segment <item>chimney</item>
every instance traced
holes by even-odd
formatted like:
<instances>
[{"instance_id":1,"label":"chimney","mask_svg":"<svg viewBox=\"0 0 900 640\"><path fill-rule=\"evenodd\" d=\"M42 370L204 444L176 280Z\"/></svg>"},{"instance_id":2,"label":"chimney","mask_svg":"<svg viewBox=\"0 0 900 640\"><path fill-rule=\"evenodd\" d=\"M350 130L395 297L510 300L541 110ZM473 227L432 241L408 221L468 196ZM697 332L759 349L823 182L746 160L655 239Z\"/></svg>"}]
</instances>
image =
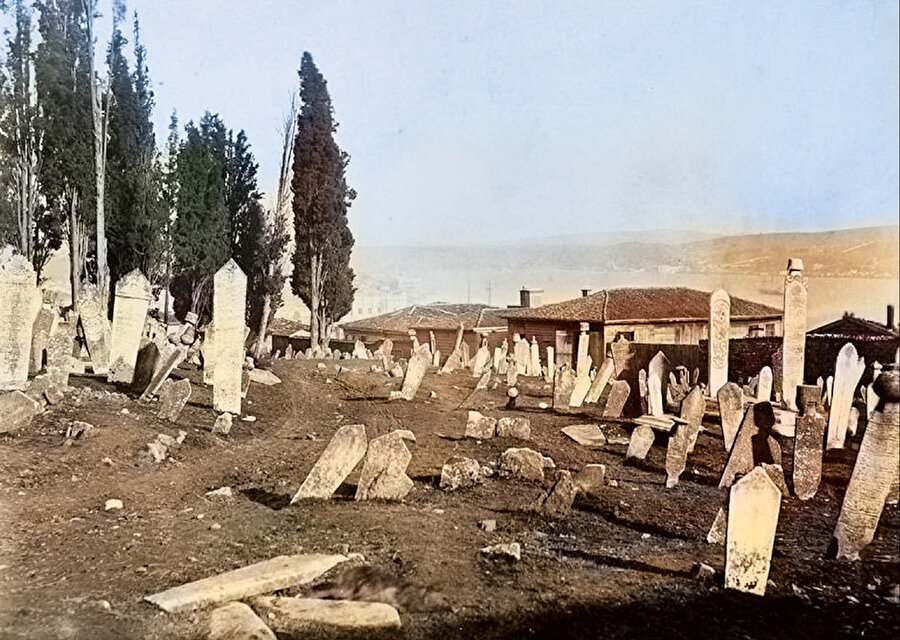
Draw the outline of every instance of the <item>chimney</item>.
<instances>
[{"instance_id":1,"label":"chimney","mask_svg":"<svg viewBox=\"0 0 900 640\"><path fill-rule=\"evenodd\" d=\"M894 312L895 310L893 304L889 304L887 307L887 327L892 330L894 326Z\"/></svg>"},{"instance_id":2,"label":"chimney","mask_svg":"<svg viewBox=\"0 0 900 640\"><path fill-rule=\"evenodd\" d=\"M541 307L541 301L543 290L541 289L531 289L523 287L520 291L520 307L525 308Z\"/></svg>"},{"instance_id":3,"label":"chimney","mask_svg":"<svg viewBox=\"0 0 900 640\"><path fill-rule=\"evenodd\" d=\"M590 295L591 291L591 289L587 288L583 288L581 289L582 297L587 297Z\"/></svg>"}]
</instances>

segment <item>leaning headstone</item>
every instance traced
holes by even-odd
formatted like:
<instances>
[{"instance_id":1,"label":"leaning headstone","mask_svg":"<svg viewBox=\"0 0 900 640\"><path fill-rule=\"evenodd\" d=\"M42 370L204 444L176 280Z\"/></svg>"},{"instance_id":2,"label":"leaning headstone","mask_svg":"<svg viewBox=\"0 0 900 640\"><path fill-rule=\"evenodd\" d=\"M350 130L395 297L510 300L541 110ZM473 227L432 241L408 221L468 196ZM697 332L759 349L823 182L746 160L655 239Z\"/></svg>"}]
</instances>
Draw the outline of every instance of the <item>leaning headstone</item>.
<instances>
[{"instance_id":1,"label":"leaning headstone","mask_svg":"<svg viewBox=\"0 0 900 640\"><path fill-rule=\"evenodd\" d=\"M812 385L801 385L796 397L800 412L795 421L795 429L793 475L794 494L801 500L808 500L816 494L821 478L824 436L826 425L826 418L824 413L820 411L818 386Z\"/></svg>"},{"instance_id":2,"label":"leaning headstone","mask_svg":"<svg viewBox=\"0 0 900 640\"><path fill-rule=\"evenodd\" d=\"M721 425L723 433L724 443L726 453L730 452L739 429L741 421L744 415L743 393L740 387L734 383L726 383L719 389L717 396Z\"/></svg>"},{"instance_id":3,"label":"leaning headstone","mask_svg":"<svg viewBox=\"0 0 900 640\"><path fill-rule=\"evenodd\" d=\"M241 413L241 399L242 369L244 361L244 338L247 277L232 258L214 275L213 308L213 322L215 326L213 385L213 407L217 412Z\"/></svg>"},{"instance_id":4,"label":"leaning headstone","mask_svg":"<svg viewBox=\"0 0 900 640\"><path fill-rule=\"evenodd\" d=\"M778 371L773 371L775 378L780 371L782 399L788 409L796 409L796 392L798 385L803 384L806 334L807 306L807 279L803 274L803 261L792 257L788 263L784 284L782 360ZM778 390L777 380L774 388Z\"/></svg>"},{"instance_id":5,"label":"leaning headstone","mask_svg":"<svg viewBox=\"0 0 900 640\"><path fill-rule=\"evenodd\" d=\"M485 370L490 371L491 357L489 349L486 345L482 345L476 352L473 363L472 373L472 377L478 377L482 376Z\"/></svg>"},{"instance_id":6,"label":"leaning headstone","mask_svg":"<svg viewBox=\"0 0 900 640\"><path fill-rule=\"evenodd\" d=\"M576 372L576 380L570 396L569 403L569 407L581 407L592 383L588 373L580 374ZM589 354L586 358L586 364L584 370L590 371L591 357Z\"/></svg>"},{"instance_id":7,"label":"leaning headstone","mask_svg":"<svg viewBox=\"0 0 900 640\"><path fill-rule=\"evenodd\" d=\"M630 394L630 386L628 382L623 380L615 380L610 386L610 390L604 410L603 417L610 418L617 418L621 417L624 407Z\"/></svg>"},{"instance_id":8,"label":"leaning headstone","mask_svg":"<svg viewBox=\"0 0 900 640\"><path fill-rule=\"evenodd\" d=\"M476 439L489 439L494 436L496 427L497 420L483 415L477 411L469 411L468 416L465 433L465 437Z\"/></svg>"},{"instance_id":9,"label":"leaning headstone","mask_svg":"<svg viewBox=\"0 0 900 640\"><path fill-rule=\"evenodd\" d=\"M759 402L767 402L771 401L773 382L773 375L772 370L769 366L765 366L760 370L756 394L756 400Z\"/></svg>"},{"instance_id":10,"label":"leaning headstone","mask_svg":"<svg viewBox=\"0 0 900 640\"><path fill-rule=\"evenodd\" d=\"M875 382L875 388L882 400L869 423L862 440L834 533L838 559L858 560L860 551L872 542L886 500L891 492L897 473L897 462L900 457L900 372L895 364L890 369L886 368Z\"/></svg>"},{"instance_id":11,"label":"leaning headstone","mask_svg":"<svg viewBox=\"0 0 900 640\"><path fill-rule=\"evenodd\" d=\"M128 384L132 383L141 338L146 322L147 313L152 295L150 283L139 270L135 269L124 276L116 283L109 355L110 366L108 381Z\"/></svg>"},{"instance_id":12,"label":"leaning headstone","mask_svg":"<svg viewBox=\"0 0 900 640\"><path fill-rule=\"evenodd\" d=\"M715 396L720 388L728 381L728 368L730 329L730 312L731 302L728 293L721 288L711 293L709 305L708 342L708 392L710 396Z\"/></svg>"},{"instance_id":13,"label":"leaning headstone","mask_svg":"<svg viewBox=\"0 0 900 640\"><path fill-rule=\"evenodd\" d=\"M47 305L43 305L39 311L34 321L32 331L32 342L29 367L29 375L35 375L40 372L43 366L47 348L51 334L54 332L59 321L59 316L55 309Z\"/></svg>"},{"instance_id":14,"label":"leaning headstone","mask_svg":"<svg viewBox=\"0 0 900 640\"><path fill-rule=\"evenodd\" d=\"M46 371L56 384L64 388L68 386L69 377L73 369L73 346L76 333L75 322L61 321L56 324L55 329L49 337L47 344L47 354Z\"/></svg>"},{"instance_id":15,"label":"leaning headstone","mask_svg":"<svg viewBox=\"0 0 900 640\"><path fill-rule=\"evenodd\" d=\"M176 382L167 379L160 388L159 393L159 409L157 413L158 418L172 422L176 422L191 395L192 389L189 379L182 379Z\"/></svg>"},{"instance_id":16,"label":"leaning headstone","mask_svg":"<svg viewBox=\"0 0 900 640\"><path fill-rule=\"evenodd\" d=\"M707 542L710 544L725 545L727 532L727 514L725 509L720 507L716 515L707 535Z\"/></svg>"},{"instance_id":17,"label":"leaning headstone","mask_svg":"<svg viewBox=\"0 0 900 640\"><path fill-rule=\"evenodd\" d=\"M678 484L679 476L685 470L687 456L693 442L696 438L699 431L705 407L705 400L699 387L695 387L682 403L681 412L681 418L674 434L670 436L666 456L666 471L667 475L666 488L672 488Z\"/></svg>"},{"instance_id":18,"label":"leaning headstone","mask_svg":"<svg viewBox=\"0 0 900 640\"><path fill-rule=\"evenodd\" d=\"M638 425L633 429L626 454L626 460L644 460L652 445L655 439L655 432L651 427L643 425Z\"/></svg>"},{"instance_id":19,"label":"leaning headstone","mask_svg":"<svg viewBox=\"0 0 900 640\"><path fill-rule=\"evenodd\" d=\"M421 352L416 352L410 357L399 395L400 398L409 401L413 400L421 384L430 363L430 357Z\"/></svg>"},{"instance_id":20,"label":"leaning headstone","mask_svg":"<svg viewBox=\"0 0 900 640\"><path fill-rule=\"evenodd\" d=\"M488 366L484 372L476 385L476 390L486 390L489 385L491 377L491 370Z\"/></svg>"},{"instance_id":21,"label":"leaning headstone","mask_svg":"<svg viewBox=\"0 0 900 640\"><path fill-rule=\"evenodd\" d=\"M355 496L356 500L378 499L389 500L402 500L411 490L413 483L405 471L411 459L411 455L399 432L395 431L386 435L375 438L369 443Z\"/></svg>"},{"instance_id":22,"label":"leaning headstone","mask_svg":"<svg viewBox=\"0 0 900 640\"><path fill-rule=\"evenodd\" d=\"M749 473L755 466L764 462L781 464L780 447L772 436L771 431L775 422L774 413L769 403L757 403L748 408L729 455L718 488L727 488L733 485L736 475Z\"/></svg>"},{"instance_id":23,"label":"leaning headstone","mask_svg":"<svg viewBox=\"0 0 900 640\"><path fill-rule=\"evenodd\" d=\"M141 398L147 400L156 395L163 382L167 379L169 375L184 359L187 353L187 347L183 346L176 346L171 344L167 346L167 352L158 359L156 369L151 378L147 386L142 393Z\"/></svg>"},{"instance_id":24,"label":"leaning headstone","mask_svg":"<svg viewBox=\"0 0 900 640\"><path fill-rule=\"evenodd\" d=\"M148 342L140 348L137 355L135 369L132 384L133 389L143 392L149 384L157 368L157 364L161 356L161 352L159 346L154 342Z\"/></svg>"},{"instance_id":25,"label":"leaning headstone","mask_svg":"<svg viewBox=\"0 0 900 640\"><path fill-rule=\"evenodd\" d=\"M647 402L649 415L659 417L665 414L663 403L662 382L656 373L648 374L647 383Z\"/></svg>"},{"instance_id":26,"label":"leaning headstone","mask_svg":"<svg viewBox=\"0 0 900 640\"><path fill-rule=\"evenodd\" d=\"M41 298L39 291L35 285L35 274L30 262L26 257L14 254L11 247L7 246L0 249L0 391L9 390L20 390L26 388L32 344L32 333L35 317L40 308Z\"/></svg>"},{"instance_id":27,"label":"leaning headstone","mask_svg":"<svg viewBox=\"0 0 900 640\"><path fill-rule=\"evenodd\" d=\"M837 356L831 406L829 416L827 436L827 449L843 448L845 440L850 411L856 390L865 368L864 358L858 356L855 346L851 343L846 343Z\"/></svg>"},{"instance_id":28,"label":"leaning headstone","mask_svg":"<svg viewBox=\"0 0 900 640\"><path fill-rule=\"evenodd\" d=\"M365 426L361 424L344 426L338 429L334 436L311 470L298 491L291 500L291 505L305 498L329 499L332 495L365 455L367 448Z\"/></svg>"},{"instance_id":29,"label":"leaning headstone","mask_svg":"<svg viewBox=\"0 0 900 640\"><path fill-rule=\"evenodd\" d=\"M107 375L109 371L109 365L111 329L103 299L96 287L88 285L78 292L78 309L80 320L92 366L93 373L97 375Z\"/></svg>"},{"instance_id":30,"label":"leaning headstone","mask_svg":"<svg viewBox=\"0 0 900 640\"><path fill-rule=\"evenodd\" d=\"M781 505L782 493L763 468L757 467L731 487L729 500L726 551L725 587L757 595L764 595L767 585L771 558Z\"/></svg>"},{"instance_id":31,"label":"leaning headstone","mask_svg":"<svg viewBox=\"0 0 900 640\"><path fill-rule=\"evenodd\" d=\"M556 372L554 379L553 390L553 408L558 411L567 411L577 379L575 372L566 365Z\"/></svg>"},{"instance_id":32,"label":"leaning headstone","mask_svg":"<svg viewBox=\"0 0 900 640\"><path fill-rule=\"evenodd\" d=\"M601 365L592 383L583 402L592 404L598 402L606 386L614 373L615 368L612 359L607 357Z\"/></svg>"},{"instance_id":33,"label":"leaning headstone","mask_svg":"<svg viewBox=\"0 0 900 640\"><path fill-rule=\"evenodd\" d=\"M442 368L440 373L450 373L458 369L463 368L463 364L461 356L459 352L454 352L449 355Z\"/></svg>"}]
</instances>

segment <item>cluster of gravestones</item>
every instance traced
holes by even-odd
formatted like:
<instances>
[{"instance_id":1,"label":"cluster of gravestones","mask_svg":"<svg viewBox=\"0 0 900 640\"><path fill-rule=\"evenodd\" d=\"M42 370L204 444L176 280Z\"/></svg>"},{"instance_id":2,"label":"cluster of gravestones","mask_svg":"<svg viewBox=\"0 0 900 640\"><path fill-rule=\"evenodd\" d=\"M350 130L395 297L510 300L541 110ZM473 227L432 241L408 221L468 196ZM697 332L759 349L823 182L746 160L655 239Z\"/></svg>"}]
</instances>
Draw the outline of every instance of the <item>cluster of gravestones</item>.
<instances>
[{"instance_id":1,"label":"cluster of gravestones","mask_svg":"<svg viewBox=\"0 0 900 640\"><path fill-rule=\"evenodd\" d=\"M28 260L8 247L0 250L0 413L8 417L0 425L1 432L9 432L27 425L45 404L59 402L72 374L84 375L88 364L94 376L104 376L108 382L129 387L145 400L160 397L160 417L174 422L190 396L190 382L169 380L169 375L186 358L202 360L204 381L213 385L213 407L219 414L239 414L249 381L244 348L247 331L244 320L247 278L232 259L214 275L213 318L201 341L196 314L189 313L181 326L167 328L148 314L152 297L150 282L137 269L122 277L115 285L112 320L108 317L101 293L94 287L84 286L78 296L76 310L62 314L50 295L47 300L35 284L35 274Z\"/></svg>"}]
</instances>

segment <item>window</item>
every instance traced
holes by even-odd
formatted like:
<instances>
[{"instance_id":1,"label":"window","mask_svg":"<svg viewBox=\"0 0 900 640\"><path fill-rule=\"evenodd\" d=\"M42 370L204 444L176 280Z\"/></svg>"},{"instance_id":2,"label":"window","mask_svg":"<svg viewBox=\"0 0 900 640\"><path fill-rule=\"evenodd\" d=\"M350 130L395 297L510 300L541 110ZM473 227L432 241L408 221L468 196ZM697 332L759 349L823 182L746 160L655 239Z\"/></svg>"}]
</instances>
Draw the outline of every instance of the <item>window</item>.
<instances>
[{"instance_id":1,"label":"window","mask_svg":"<svg viewBox=\"0 0 900 640\"><path fill-rule=\"evenodd\" d=\"M765 336L768 337L775 337L775 323L767 323L765 326Z\"/></svg>"},{"instance_id":2,"label":"window","mask_svg":"<svg viewBox=\"0 0 900 640\"><path fill-rule=\"evenodd\" d=\"M625 339L629 341L634 341L634 331L617 331L615 336L614 341L620 340L620 337Z\"/></svg>"}]
</instances>

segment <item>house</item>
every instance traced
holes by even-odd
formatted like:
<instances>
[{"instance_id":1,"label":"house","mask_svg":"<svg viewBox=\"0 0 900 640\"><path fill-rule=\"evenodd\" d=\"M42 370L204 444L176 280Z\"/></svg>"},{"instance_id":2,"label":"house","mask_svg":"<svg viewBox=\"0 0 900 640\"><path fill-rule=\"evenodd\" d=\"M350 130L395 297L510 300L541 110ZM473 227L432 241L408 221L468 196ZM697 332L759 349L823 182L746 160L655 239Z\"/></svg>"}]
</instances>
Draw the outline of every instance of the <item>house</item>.
<instances>
[{"instance_id":1,"label":"house","mask_svg":"<svg viewBox=\"0 0 900 640\"><path fill-rule=\"evenodd\" d=\"M843 346L849 342L853 344L859 355L865 359L866 371L863 377L864 382L871 381L872 366L876 361L883 364L895 361L900 347L900 332L894 324L894 307L890 304L887 308L887 320L884 324L857 317L850 313L845 313L842 318L813 329L807 332L806 353L806 381L815 381L817 376L833 375L837 356Z\"/></svg>"},{"instance_id":2,"label":"house","mask_svg":"<svg viewBox=\"0 0 900 640\"><path fill-rule=\"evenodd\" d=\"M400 354L404 354L413 335L423 344L429 341L431 332L435 334L436 347L445 357L453 351L459 326L463 325L463 338L472 353L479 347L481 336L487 336L489 347L499 346L507 336L507 321L496 314L502 310L482 304L451 304L438 302L424 305L414 305L387 313L342 324L347 340L360 340L369 346L390 337Z\"/></svg>"},{"instance_id":3,"label":"house","mask_svg":"<svg viewBox=\"0 0 900 640\"><path fill-rule=\"evenodd\" d=\"M707 337L710 292L680 287L620 288L601 290L593 293L584 288L581 297L557 303L534 307L526 303L534 294L522 292L522 306L505 310L498 315L507 320L510 335L519 334L529 339L536 337L542 351L548 346L555 347L557 364L573 361L581 322L589 325L589 352L595 363L599 363L607 353L609 344L621 336L636 343L695 345ZM782 336L783 314L781 309L731 296L730 324L732 337Z\"/></svg>"}]
</instances>

